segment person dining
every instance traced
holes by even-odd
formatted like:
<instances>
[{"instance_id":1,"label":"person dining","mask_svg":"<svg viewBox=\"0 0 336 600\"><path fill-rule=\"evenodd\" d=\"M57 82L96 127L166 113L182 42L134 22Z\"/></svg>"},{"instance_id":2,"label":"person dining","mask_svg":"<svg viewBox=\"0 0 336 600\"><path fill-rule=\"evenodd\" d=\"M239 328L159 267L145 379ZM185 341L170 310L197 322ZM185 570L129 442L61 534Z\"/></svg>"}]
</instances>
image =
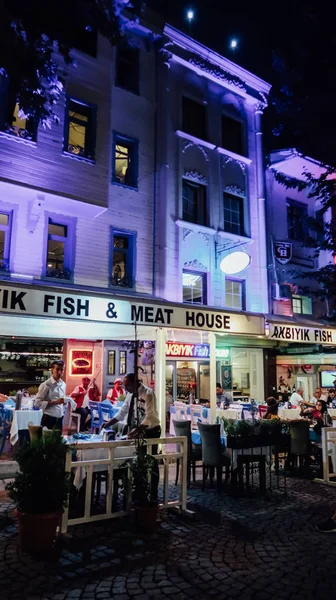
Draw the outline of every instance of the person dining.
<instances>
[{"instance_id":1,"label":"person dining","mask_svg":"<svg viewBox=\"0 0 336 600\"><path fill-rule=\"evenodd\" d=\"M332 424L332 420L328 412L327 405L324 400L318 400L314 408L311 407L305 410L301 405L301 416L306 417L310 419L311 423L315 423L314 429L317 433L321 433L321 428L326 426L330 426Z\"/></svg>"},{"instance_id":2,"label":"person dining","mask_svg":"<svg viewBox=\"0 0 336 600\"><path fill-rule=\"evenodd\" d=\"M109 389L106 395L106 399L110 400L111 403L116 403L121 395L124 395L124 391L122 385L122 380L119 378L114 381L114 387L110 389Z\"/></svg>"},{"instance_id":3,"label":"person dining","mask_svg":"<svg viewBox=\"0 0 336 600\"><path fill-rule=\"evenodd\" d=\"M278 404L277 400L273 397L269 397L266 399L267 409L267 410L263 417L263 419L270 419L278 417Z\"/></svg>"},{"instance_id":4,"label":"person dining","mask_svg":"<svg viewBox=\"0 0 336 600\"><path fill-rule=\"evenodd\" d=\"M299 387L297 391L296 391L291 394L289 402L293 408L299 408L302 402L304 402L303 395L304 390L303 389L302 387Z\"/></svg>"},{"instance_id":5,"label":"person dining","mask_svg":"<svg viewBox=\"0 0 336 600\"><path fill-rule=\"evenodd\" d=\"M321 400L324 401L327 399L322 395L322 389L319 387L318 386L315 390L314 395L311 400L310 402L303 400L303 405L307 406L308 407L313 408L316 406L317 402Z\"/></svg>"}]
</instances>

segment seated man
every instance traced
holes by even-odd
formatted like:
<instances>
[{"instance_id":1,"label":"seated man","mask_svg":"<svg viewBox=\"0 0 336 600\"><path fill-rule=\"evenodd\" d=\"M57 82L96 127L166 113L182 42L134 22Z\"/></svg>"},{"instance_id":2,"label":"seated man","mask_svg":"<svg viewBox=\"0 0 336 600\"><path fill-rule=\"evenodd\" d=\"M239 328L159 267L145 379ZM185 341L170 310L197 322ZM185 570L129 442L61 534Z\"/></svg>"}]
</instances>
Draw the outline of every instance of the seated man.
<instances>
[{"instance_id":1,"label":"seated man","mask_svg":"<svg viewBox=\"0 0 336 600\"><path fill-rule=\"evenodd\" d=\"M77 407L74 412L80 415L80 431L84 431L90 429L90 420L87 421L87 418L90 413L90 409L87 405L89 399L89 391L90 379L87 377L82 377L82 385L76 386L72 393L71 392L71 397L75 400Z\"/></svg>"},{"instance_id":2,"label":"seated man","mask_svg":"<svg viewBox=\"0 0 336 600\"><path fill-rule=\"evenodd\" d=\"M106 395L106 399L110 400L112 404L118 402L119 397L124 395L124 391L122 385L122 380L119 378L114 381L114 387L108 390L108 391Z\"/></svg>"}]
</instances>

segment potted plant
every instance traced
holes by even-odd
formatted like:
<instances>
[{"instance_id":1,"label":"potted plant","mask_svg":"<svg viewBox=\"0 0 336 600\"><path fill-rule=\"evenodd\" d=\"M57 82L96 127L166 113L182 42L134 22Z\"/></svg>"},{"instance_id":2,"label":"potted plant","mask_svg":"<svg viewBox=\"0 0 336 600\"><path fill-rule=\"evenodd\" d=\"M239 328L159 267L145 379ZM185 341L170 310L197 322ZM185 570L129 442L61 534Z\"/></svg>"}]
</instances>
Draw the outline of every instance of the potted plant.
<instances>
[{"instance_id":1,"label":"potted plant","mask_svg":"<svg viewBox=\"0 0 336 600\"><path fill-rule=\"evenodd\" d=\"M159 476L158 462L154 457L146 452L146 447L141 437L137 438L136 450L133 457L124 462L121 466L123 470L123 489L125 501L131 494L135 515L135 520L138 527L147 531L155 531L158 513L158 506L157 491Z\"/></svg>"},{"instance_id":2,"label":"potted plant","mask_svg":"<svg viewBox=\"0 0 336 600\"><path fill-rule=\"evenodd\" d=\"M19 464L19 471L12 482L7 485L6 489L16 506L18 515L20 548L28 552L42 552L52 548L56 535L56 531L72 485L72 475L65 472L65 461L67 446L58 430L54 430L46 436L34 437L29 444L23 446L18 452L16 458Z\"/></svg>"}]
</instances>

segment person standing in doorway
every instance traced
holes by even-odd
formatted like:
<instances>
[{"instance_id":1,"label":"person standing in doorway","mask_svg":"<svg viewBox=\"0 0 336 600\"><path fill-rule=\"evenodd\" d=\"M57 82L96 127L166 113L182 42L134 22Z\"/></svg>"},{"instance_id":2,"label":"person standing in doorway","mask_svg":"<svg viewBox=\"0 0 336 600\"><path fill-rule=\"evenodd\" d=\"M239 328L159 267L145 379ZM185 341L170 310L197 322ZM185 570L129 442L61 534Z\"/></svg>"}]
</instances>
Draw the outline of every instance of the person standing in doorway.
<instances>
[{"instance_id":1,"label":"person standing in doorway","mask_svg":"<svg viewBox=\"0 0 336 600\"><path fill-rule=\"evenodd\" d=\"M37 408L42 409L43 413L41 422L41 426L50 429L56 428L62 431L63 408L66 392L66 387L65 382L61 379L64 373L65 365L62 360L56 360L51 363L50 369L51 371L51 377L40 385L34 403Z\"/></svg>"}]
</instances>

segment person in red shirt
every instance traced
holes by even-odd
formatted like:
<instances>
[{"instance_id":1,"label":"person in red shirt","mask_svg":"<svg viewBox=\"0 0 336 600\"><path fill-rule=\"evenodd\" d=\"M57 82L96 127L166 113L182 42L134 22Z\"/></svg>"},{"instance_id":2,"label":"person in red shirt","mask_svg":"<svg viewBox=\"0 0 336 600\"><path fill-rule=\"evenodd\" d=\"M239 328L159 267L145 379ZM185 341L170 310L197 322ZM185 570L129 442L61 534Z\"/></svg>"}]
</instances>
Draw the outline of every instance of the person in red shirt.
<instances>
[{"instance_id":1,"label":"person in red shirt","mask_svg":"<svg viewBox=\"0 0 336 600\"><path fill-rule=\"evenodd\" d=\"M87 404L88 400L91 400L90 396L91 388L89 390L90 380L87 376L82 379L82 385L76 386L72 393L71 392L71 397L76 401L77 407L74 412L80 415L80 431L84 431L90 428L90 421L87 421L87 418L90 413L90 410Z\"/></svg>"},{"instance_id":2,"label":"person in red shirt","mask_svg":"<svg viewBox=\"0 0 336 600\"><path fill-rule=\"evenodd\" d=\"M107 399L111 401L111 403L115 403L119 400L119 396L124 394L124 391L122 385L122 380L120 379L116 379L114 383L114 387L107 391L106 399Z\"/></svg>"}]
</instances>

